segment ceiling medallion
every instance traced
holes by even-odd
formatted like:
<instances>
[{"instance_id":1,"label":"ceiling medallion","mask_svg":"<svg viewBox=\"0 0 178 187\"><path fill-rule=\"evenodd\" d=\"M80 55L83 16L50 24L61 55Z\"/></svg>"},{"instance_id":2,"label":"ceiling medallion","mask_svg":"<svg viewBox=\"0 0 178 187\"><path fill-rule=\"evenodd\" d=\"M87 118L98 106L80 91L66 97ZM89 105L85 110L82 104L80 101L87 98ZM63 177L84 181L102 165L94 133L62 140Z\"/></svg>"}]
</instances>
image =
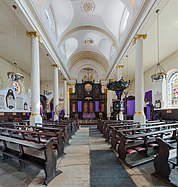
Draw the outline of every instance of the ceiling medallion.
<instances>
[{"instance_id":1,"label":"ceiling medallion","mask_svg":"<svg viewBox=\"0 0 178 187\"><path fill-rule=\"evenodd\" d=\"M90 38L88 38L84 40L84 42L86 45L90 45L94 43L94 41Z\"/></svg>"},{"instance_id":2,"label":"ceiling medallion","mask_svg":"<svg viewBox=\"0 0 178 187\"><path fill-rule=\"evenodd\" d=\"M95 5L93 1L91 0L87 0L83 2L82 5L82 11L89 14L93 13L95 9Z\"/></svg>"}]
</instances>

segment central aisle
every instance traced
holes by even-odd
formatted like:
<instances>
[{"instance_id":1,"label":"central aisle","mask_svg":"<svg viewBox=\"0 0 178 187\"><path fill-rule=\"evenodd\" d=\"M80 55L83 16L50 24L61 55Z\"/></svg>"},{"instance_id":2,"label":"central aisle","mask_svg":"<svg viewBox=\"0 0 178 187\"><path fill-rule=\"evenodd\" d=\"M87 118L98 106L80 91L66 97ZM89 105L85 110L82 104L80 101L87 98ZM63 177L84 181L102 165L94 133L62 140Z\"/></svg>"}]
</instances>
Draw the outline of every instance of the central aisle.
<instances>
[{"instance_id":1,"label":"central aisle","mask_svg":"<svg viewBox=\"0 0 178 187\"><path fill-rule=\"evenodd\" d=\"M57 168L61 173L50 182L48 186L51 187L112 187L135 187L135 185L121 164L117 161L116 157L113 152L109 149L109 145L105 143L104 139L101 134L96 128L96 126L90 126L90 128L86 126L81 126L77 133L71 138L69 147L65 147L65 152L66 154L62 157L58 159ZM39 186L39 181L40 175L31 183L30 187ZM38 182L38 185L34 184Z\"/></svg>"},{"instance_id":2,"label":"central aisle","mask_svg":"<svg viewBox=\"0 0 178 187\"><path fill-rule=\"evenodd\" d=\"M58 159L58 163L57 170L61 170L63 172L55 178L48 186L51 187L89 187L90 185L90 178L89 173L90 169L89 152L89 128L81 128L80 126L80 128L76 134L72 138L69 146L65 148L65 153L66 153L63 158Z\"/></svg>"},{"instance_id":3,"label":"central aisle","mask_svg":"<svg viewBox=\"0 0 178 187\"><path fill-rule=\"evenodd\" d=\"M90 186L93 187L134 187L136 186L124 168L121 164L117 159L115 154L110 150L110 145L106 144L101 134L96 128L94 125L92 128L91 126L89 130L90 144Z\"/></svg>"}]
</instances>

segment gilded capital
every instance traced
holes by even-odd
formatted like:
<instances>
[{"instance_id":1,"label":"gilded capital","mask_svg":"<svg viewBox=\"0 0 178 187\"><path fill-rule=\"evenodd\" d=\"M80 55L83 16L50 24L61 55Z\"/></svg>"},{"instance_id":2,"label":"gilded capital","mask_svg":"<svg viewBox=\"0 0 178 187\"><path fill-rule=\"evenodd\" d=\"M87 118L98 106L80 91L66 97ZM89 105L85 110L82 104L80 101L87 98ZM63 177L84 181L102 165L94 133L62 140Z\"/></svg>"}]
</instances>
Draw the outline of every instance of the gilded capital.
<instances>
[{"instance_id":1,"label":"gilded capital","mask_svg":"<svg viewBox=\"0 0 178 187\"><path fill-rule=\"evenodd\" d=\"M42 43L42 39L40 34L39 33L35 31L31 31L31 32L26 31L26 35L29 37L33 37L31 36L37 37L39 42Z\"/></svg>"},{"instance_id":2,"label":"gilded capital","mask_svg":"<svg viewBox=\"0 0 178 187\"><path fill-rule=\"evenodd\" d=\"M146 39L147 38L147 34L136 34L132 41L133 46L135 44L137 39Z\"/></svg>"},{"instance_id":3,"label":"gilded capital","mask_svg":"<svg viewBox=\"0 0 178 187\"><path fill-rule=\"evenodd\" d=\"M116 67L117 69L121 69L124 68L124 65L117 65Z\"/></svg>"},{"instance_id":4,"label":"gilded capital","mask_svg":"<svg viewBox=\"0 0 178 187\"><path fill-rule=\"evenodd\" d=\"M57 68L58 67L57 64L53 64L51 65L53 68Z\"/></svg>"}]
</instances>

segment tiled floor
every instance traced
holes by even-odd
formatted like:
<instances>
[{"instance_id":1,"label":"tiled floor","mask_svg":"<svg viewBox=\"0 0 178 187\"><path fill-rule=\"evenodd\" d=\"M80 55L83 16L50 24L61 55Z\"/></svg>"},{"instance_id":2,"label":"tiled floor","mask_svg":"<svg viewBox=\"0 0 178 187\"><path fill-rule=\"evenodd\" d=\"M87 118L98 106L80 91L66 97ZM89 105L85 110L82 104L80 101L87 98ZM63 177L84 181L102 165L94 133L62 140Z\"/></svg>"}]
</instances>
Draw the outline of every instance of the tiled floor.
<instances>
[{"instance_id":1,"label":"tiled floor","mask_svg":"<svg viewBox=\"0 0 178 187\"><path fill-rule=\"evenodd\" d=\"M65 148L65 154L62 158L58 159L57 170L63 172L57 176L49 183L49 187L91 187L90 180L91 176L90 175L90 166L91 162L90 157L90 152L94 150L109 150L110 146L109 144L106 144L100 133L96 130L93 134L89 136L89 127L81 127L76 134L70 141L70 146ZM138 168L130 169L125 167L127 171L135 183L139 187L151 187L155 186L164 187L169 186L159 182L150 175L149 171L145 171L149 173L143 173L145 172L142 167ZM44 175L42 170L39 175L30 183L29 187L44 186L40 184ZM149 164L148 168L151 166Z\"/></svg>"}]
</instances>

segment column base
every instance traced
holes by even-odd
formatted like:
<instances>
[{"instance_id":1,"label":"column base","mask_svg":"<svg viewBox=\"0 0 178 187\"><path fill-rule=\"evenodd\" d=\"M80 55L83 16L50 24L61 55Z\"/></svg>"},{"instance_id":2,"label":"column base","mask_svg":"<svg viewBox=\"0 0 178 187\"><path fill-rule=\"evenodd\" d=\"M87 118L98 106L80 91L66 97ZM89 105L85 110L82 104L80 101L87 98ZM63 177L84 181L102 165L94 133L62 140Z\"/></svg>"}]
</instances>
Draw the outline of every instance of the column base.
<instances>
[{"instance_id":1,"label":"column base","mask_svg":"<svg viewBox=\"0 0 178 187\"><path fill-rule=\"evenodd\" d=\"M146 118L145 114L134 114L134 122L139 122L141 124L145 124L146 122Z\"/></svg>"},{"instance_id":2,"label":"column base","mask_svg":"<svg viewBox=\"0 0 178 187\"><path fill-rule=\"evenodd\" d=\"M59 120L59 116L56 114L54 114L54 121L58 121Z\"/></svg>"},{"instance_id":3,"label":"column base","mask_svg":"<svg viewBox=\"0 0 178 187\"><path fill-rule=\"evenodd\" d=\"M36 116L32 116L31 114L30 119L30 126L35 126L35 123L42 123L42 119L41 115Z\"/></svg>"},{"instance_id":4,"label":"column base","mask_svg":"<svg viewBox=\"0 0 178 187\"><path fill-rule=\"evenodd\" d=\"M123 121L124 120L123 111L120 111L119 114L119 119Z\"/></svg>"},{"instance_id":5,"label":"column base","mask_svg":"<svg viewBox=\"0 0 178 187\"><path fill-rule=\"evenodd\" d=\"M119 118L119 114L116 114L116 119L118 122Z\"/></svg>"}]
</instances>

